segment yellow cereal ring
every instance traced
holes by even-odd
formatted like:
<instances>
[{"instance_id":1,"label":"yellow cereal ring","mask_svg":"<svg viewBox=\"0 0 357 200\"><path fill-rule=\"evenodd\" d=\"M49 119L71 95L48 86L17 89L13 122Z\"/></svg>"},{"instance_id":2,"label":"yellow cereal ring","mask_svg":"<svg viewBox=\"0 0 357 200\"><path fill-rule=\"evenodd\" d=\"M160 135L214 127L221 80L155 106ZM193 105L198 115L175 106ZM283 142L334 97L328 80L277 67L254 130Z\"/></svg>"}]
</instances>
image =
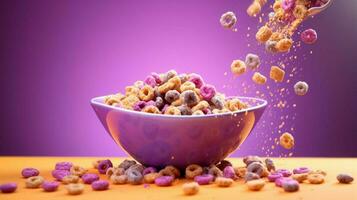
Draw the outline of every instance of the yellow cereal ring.
<instances>
[{"instance_id":1,"label":"yellow cereal ring","mask_svg":"<svg viewBox=\"0 0 357 200\"><path fill-rule=\"evenodd\" d=\"M133 96L138 96L140 90L138 90L140 89L134 86L127 86L125 89L125 95L128 96L135 95Z\"/></svg>"},{"instance_id":2,"label":"yellow cereal ring","mask_svg":"<svg viewBox=\"0 0 357 200\"><path fill-rule=\"evenodd\" d=\"M156 114L160 114L160 110L155 106L147 106L143 108L142 111L143 112Z\"/></svg>"},{"instance_id":3,"label":"yellow cereal ring","mask_svg":"<svg viewBox=\"0 0 357 200\"><path fill-rule=\"evenodd\" d=\"M151 86L147 85L146 85L140 89L139 94L139 99L143 101L148 101L153 100L155 96L154 94L154 90Z\"/></svg>"},{"instance_id":4,"label":"yellow cereal ring","mask_svg":"<svg viewBox=\"0 0 357 200\"><path fill-rule=\"evenodd\" d=\"M240 100L236 98L234 99L228 100L226 103L226 107L231 111L236 111L241 110L247 108L247 105L243 102Z\"/></svg>"},{"instance_id":5,"label":"yellow cereal ring","mask_svg":"<svg viewBox=\"0 0 357 200\"><path fill-rule=\"evenodd\" d=\"M194 112L200 110L202 111L203 110L209 107L209 103L206 101L200 101L198 104L193 107L192 108L192 112Z\"/></svg>"},{"instance_id":6,"label":"yellow cereal ring","mask_svg":"<svg viewBox=\"0 0 357 200\"><path fill-rule=\"evenodd\" d=\"M242 74L246 72L246 67L245 63L241 60L233 60L233 61L231 65L231 71L234 75L238 75L237 76Z\"/></svg>"},{"instance_id":7,"label":"yellow cereal ring","mask_svg":"<svg viewBox=\"0 0 357 200\"><path fill-rule=\"evenodd\" d=\"M88 170L82 167L75 165L71 167L70 170L71 174L74 175L78 176L80 177L88 171Z\"/></svg>"},{"instance_id":8,"label":"yellow cereal ring","mask_svg":"<svg viewBox=\"0 0 357 200\"><path fill-rule=\"evenodd\" d=\"M182 185L183 191L185 195L194 195L198 193L199 191L199 187L200 187L198 183L196 182L192 182L190 183L186 183Z\"/></svg>"},{"instance_id":9,"label":"yellow cereal ring","mask_svg":"<svg viewBox=\"0 0 357 200\"><path fill-rule=\"evenodd\" d=\"M181 112L177 107L173 106L169 106L165 111L165 113L163 114L168 115L181 115Z\"/></svg>"},{"instance_id":10,"label":"yellow cereal ring","mask_svg":"<svg viewBox=\"0 0 357 200\"><path fill-rule=\"evenodd\" d=\"M290 149L293 148L295 143L294 142L294 138L291 134L286 132L287 133L282 134L279 139L279 144L286 149Z\"/></svg>"},{"instance_id":11,"label":"yellow cereal ring","mask_svg":"<svg viewBox=\"0 0 357 200\"><path fill-rule=\"evenodd\" d=\"M181 92L188 90L194 90L196 87L196 85L190 81L187 81L183 83L180 87Z\"/></svg>"}]
</instances>

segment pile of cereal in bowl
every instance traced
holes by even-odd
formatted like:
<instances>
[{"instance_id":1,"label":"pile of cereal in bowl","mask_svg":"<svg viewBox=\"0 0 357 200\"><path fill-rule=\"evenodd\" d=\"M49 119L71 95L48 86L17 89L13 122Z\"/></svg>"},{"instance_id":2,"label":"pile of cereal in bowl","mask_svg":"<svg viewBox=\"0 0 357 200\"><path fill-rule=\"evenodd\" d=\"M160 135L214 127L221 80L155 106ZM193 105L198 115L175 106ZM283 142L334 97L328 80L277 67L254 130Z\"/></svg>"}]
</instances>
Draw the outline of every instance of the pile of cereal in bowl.
<instances>
[{"instance_id":1,"label":"pile of cereal in bowl","mask_svg":"<svg viewBox=\"0 0 357 200\"><path fill-rule=\"evenodd\" d=\"M125 94L120 93L107 96L105 99L105 104L130 110L155 114L174 115L203 115L225 113L237 111L247 108L248 104L235 97L225 97L225 95L216 91L216 88L212 85L206 84L200 75L194 73L188 74L177 74L175 70L171 70L162 74L153 73L146 77L145 81L137 81L131 86L127 86L125 89Z\"/></svg>"}]
</instances>

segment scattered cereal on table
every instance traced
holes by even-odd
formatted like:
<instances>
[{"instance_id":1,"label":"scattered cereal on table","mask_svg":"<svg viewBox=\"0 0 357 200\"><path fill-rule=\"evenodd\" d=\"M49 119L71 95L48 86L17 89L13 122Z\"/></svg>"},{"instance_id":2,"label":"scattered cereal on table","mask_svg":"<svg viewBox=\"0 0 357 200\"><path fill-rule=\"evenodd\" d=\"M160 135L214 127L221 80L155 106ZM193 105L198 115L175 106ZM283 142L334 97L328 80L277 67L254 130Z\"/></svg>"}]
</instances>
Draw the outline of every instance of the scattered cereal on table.
<instances>
[{"instance_id":1,"label":"scattered cereal on table","mask_svg":"<svg viewBox=\"0 0 357 200\"><path fill-rule=\"evenodd\" d=\"M351 175L347 174L340 174L336 177L339 182L339 183L348 184L352 182L353 182L354 179Z\"/></svg>"},{"instance_id":2,"label":"scattered cereal on table","mask_svg":"<svg viewBox=\"0 0 357 200\"><path fill-rule=\"evenodd\" d=\"M308 174L307 179L309 183L314 184L322 184L325 180L325 176L321 174L313 173L312 174Z\"/></svg>"},{"instance_id":3,"label":"scattered cereal on table","mask_svg":"<svg viewBox=\"0 0 357 200\"><path fill-rule=\"evenodd\" d=\"M34 176L27 178L25 182L26 189L27 188L39 188L42 184L44 182L44 178L41 176Z\"/></svg>"},{"instance_id":4,"label":"scattered cereal on table","mask_svg":"<svg viewBox=\"0 0 357 200\"><path fill-rule=\"evenodd\" d=\"M42 186L43 190L47 192L53 192L57 190L60 184L59 182L55 181L44 181L41 186Z\"/></svg>"},{"instance_id":5,"label":"scattered cereal on table","mask_svg":"<svg viewBox=\"0 0 357 200\"><path fill-rule=\"evenodd\" d=\"M80 183L70 183L72 184L68 184L66 187L68 194L73 195L78 195L83 193L84 189L84 185Z\"/></svg>"},{"instance_id":6,"label":"scattered cereal on table","mask_svg":"<svg viewBox=\"0 0 357 200\"><path fill-rule=\"evenodd\" d=\"M218 177L215 179L215 183L220 187L230 187L233 183L234 181L232 179L223 177Z\"/></svg>"},{"instance_id":7,"label":"scattered cereal on table","mask_svg":"<svg viewBox=\"0 0 357 200\"><path fill-rule=\"evenodd\" d=\"M256 191L258 191L262 189L265 185L265 181L262 179L254 179L256 180L251 180L246 183L247 186L249 190Z\"/></svg>"},{"instance_id":8,"label":"scattered cereal on table","mask_svg":"<svg viewBox=\"0 0 357 200\"><path fill-rule=\"evenodd\" d=\"M199 184L195 182L189 182L191 183L187 183L183 184L182 188L185 195L194 195L198 193L199 191Z\"/></svg>"},{"instance_id":9,"label":"scattered cereal on table","mask_svg":"<svg viewBox=\"0 0 357 200\"><path fill-rule=\"evenodd\" d=\"M0 185L0 191L3 193L12 193L16 191L17 189L17 183L7 183Z\"/></svg>"},{"instance_id":10,"label":"scattered cereal on table","mask_svg":"<svg viewBox=\"0 0 357 200\"><path fill-rule=\"evenodd\" d=\"M34 168L24 168L21 173L21 174L24 178L28 178L34 176L38 176L40 174L39 170L38 170Z\"/></svg>"}]
</instances>

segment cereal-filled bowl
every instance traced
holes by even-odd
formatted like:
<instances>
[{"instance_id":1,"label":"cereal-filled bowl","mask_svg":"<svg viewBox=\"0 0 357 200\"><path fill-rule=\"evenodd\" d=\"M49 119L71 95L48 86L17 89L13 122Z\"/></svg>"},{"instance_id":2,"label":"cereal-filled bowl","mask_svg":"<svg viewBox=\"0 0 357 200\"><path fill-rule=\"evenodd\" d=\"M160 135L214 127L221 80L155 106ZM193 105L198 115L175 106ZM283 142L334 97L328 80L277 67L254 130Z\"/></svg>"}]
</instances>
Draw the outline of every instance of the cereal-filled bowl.
<instances>
[{"instance_id":1,"label":"cereal-filled bowl","mask_svg":"<svg viewBox=\"0 0 357 200\"><path fill-rule=\"evenodd\" d=\"M132 157L145 166L150 166L161 167L171 165L181 168L193 163L207 166L217 163L226 157L235 150L242 144L259 120L262 115L267 104L265 100L247 97L237 97L241 100L247 103L249 107L235 112L200 115L173 115L155 114L130 110L105 104L106 97L96 97L91 100L91 104L95 112L106 130L116 143L120 146Z\"/></svg>"}]
</instances>

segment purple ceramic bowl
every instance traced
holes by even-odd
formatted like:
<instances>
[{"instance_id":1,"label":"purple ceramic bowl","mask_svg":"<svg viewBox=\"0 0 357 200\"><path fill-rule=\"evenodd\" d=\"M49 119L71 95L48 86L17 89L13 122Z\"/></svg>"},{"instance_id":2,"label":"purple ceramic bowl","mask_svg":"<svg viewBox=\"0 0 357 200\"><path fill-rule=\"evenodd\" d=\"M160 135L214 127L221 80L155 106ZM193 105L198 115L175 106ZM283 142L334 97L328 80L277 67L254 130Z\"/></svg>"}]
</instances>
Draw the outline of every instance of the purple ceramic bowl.
<instances>
[{"instance_id":1,"label":"purple ceramic bowl","mask_svg":"<svg viewBox=\"0 0 357 200\"><path fill-rule=\"evenodd\" d=\"M259 120L265 109L267 102L261 99L244 97L238 97L243 101L249 103L250 107L247 109L231 113L187 116L178 116L144 113L125 109L104 104L104 97L96 97L91 100L91 104L98 117L106 130L117 144L123 148L127 153L143 165L147 166L162 167L168 165L173 165L180 168L183 168L192 163L208 166L217 163L226 157L241 145Z\"/></svg>"}]
</instances>

